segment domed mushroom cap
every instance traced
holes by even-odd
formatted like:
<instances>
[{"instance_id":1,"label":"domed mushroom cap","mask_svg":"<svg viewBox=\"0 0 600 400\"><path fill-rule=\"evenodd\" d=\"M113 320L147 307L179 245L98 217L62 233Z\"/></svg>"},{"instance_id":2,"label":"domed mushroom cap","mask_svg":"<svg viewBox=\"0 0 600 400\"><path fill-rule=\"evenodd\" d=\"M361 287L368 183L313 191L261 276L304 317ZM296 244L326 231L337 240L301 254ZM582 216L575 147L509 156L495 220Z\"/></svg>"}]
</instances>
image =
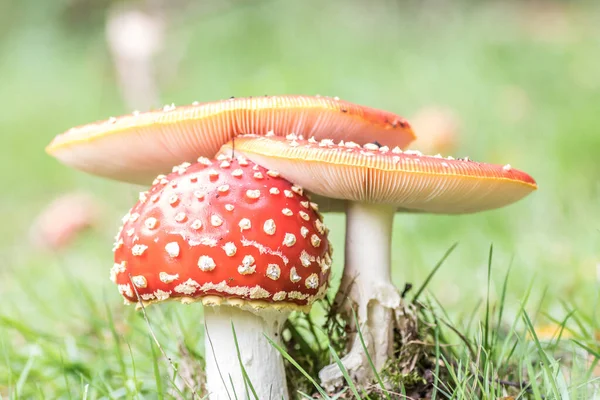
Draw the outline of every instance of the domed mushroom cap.
<instances>
[{"instance_id":1,"label":"domed mushroom cap","mask_svg":"<svg viewBox=\"0 0 600 400\"><path fill-rule=\"evenodd\" d=\"M379 147L373 144L360 145L350 142L336 144L331 140L303 140L295 135L290 135L286 138L245 135L235 139L235 151L244 155L258 164L279 170L282 176L303 186L306 190L321 196L360 202L388 204L407 211L451 214L470 213L502 207L515 202L537 189L536 183L531 176L508 165L503 166L476 162L465 159L443 158L439 156L424 156L416 151L403 151L398 148ZM232 142L223 146L221 153L231 152Z\"/></svg>"},{"instance_id":2,"label":"domed mushroom cap","mask_svg":"<svg viewBox=\"0 0 600 400\"><path fill-rule=\"evenodd\" d=\"M242 159L214 161L201 158L195 165L182 164L167 176L159 176L149 191L140 194L140 200L124 218L124 225L116 237L114 263L110 277L118 286L120 292L129 302L137 302L136 289L142 301L149 303L171 299L178 299L184 302L201 300L206 304L228 304L241 306L307 309L313 301L323 295L328 283L331 250L321 216L300 188L279 177L278 173Z\"/></svg>"},{"instance_id":3,"label":"domed mushroom cap","mask_svg":"<svg viewBox=\"0 0 600 400\"><path fill-rule=\"evenodd\" d=\"M58 136L49 144L46 151L68 166L96 175L134 183L149 184L156 175L170 170L172 166L185 162L193 162L199 156L212 158L222 145L238 134L256 134L263 135L271 131L278 135L294 133L337 140L351 140L361 144L377 141L386 145L404 147L415 138L408 121L395 114L358 105L335 98L285 95L233 99L181 107L166 106L161 110L127 115L73 128Z\"/></svg>"}]
</instances>

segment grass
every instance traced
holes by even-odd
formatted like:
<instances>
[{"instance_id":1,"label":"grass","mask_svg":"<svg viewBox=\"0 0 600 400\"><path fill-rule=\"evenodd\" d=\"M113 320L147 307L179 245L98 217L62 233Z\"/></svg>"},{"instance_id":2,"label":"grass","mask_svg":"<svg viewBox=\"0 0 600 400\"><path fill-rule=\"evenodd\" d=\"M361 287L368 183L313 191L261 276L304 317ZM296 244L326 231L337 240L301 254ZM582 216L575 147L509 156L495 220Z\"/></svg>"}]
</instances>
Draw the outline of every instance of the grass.
<instances>
[{"instance_id":1,"label":"grass","mask_svg":"<svg viewBox=\"0 0 600 400\"><path fill-rule=\"evenodd\" d=\"M392 365L381 377L395 383L392 392L407 395L422 392L437 398L592 398L598 381L600 305L596 267L600 260L600 227L599 223L600 167L597 160L600 92L598 44L600 7L590 2L538 3L509 2L461 3L432 2L290 1L277 0L205 15L194 9L179 13L170 30L164 60L175 58L182 46L187 46L176 73L163 66L160 82L163 102L187 103L235 96L287 93L320 93L392 110L409 117L421 108L440 104L452 108L461 121L460 144L454 155L513 166L533 174L541 189L525 200L505 209L459 217L397 214L394 228L393 278L398 287L429 282L415 302L410 301L420 290L408 290L406 306L418 316L418 342L406 343L399 332L398 350L411 369ZM56 398L173 398L190 396L183 381L202 382L203 329L201 306L164 305L147 309L157 339L180 372L175 374L151 339L144 316L123 305L116 290L108 280L111 240L120 217L136 200L139 189L65 169L42 151L54 135L76 124L125 113L97 17L66 23L65 3L26 1L16 3L1 14L0 59L0 131L2 188L0 201L0 395L3 399ZM28 238L31 221L53 196L74 189L90 191L104 204L104 221L62 252L50 253L33 249ZM312 379L320 367L333 361L329 346L342 356L347 318L331 313L324 302L307 318L296 314L288 323L286 349ZM342 265L343 215L326 215L336 253L332 291L336 290ZM428 275L443 251L457 241L460 245L429 280ZM303 373L294 375L297 389L309 394L318 392ZM375 385L360 398L399 398ZM555 335L541 334L547 323L556 327ZM339 398L357 397L349 388ZM495 250L490 264L490 242Z\"/></svg>"}]
</instances>

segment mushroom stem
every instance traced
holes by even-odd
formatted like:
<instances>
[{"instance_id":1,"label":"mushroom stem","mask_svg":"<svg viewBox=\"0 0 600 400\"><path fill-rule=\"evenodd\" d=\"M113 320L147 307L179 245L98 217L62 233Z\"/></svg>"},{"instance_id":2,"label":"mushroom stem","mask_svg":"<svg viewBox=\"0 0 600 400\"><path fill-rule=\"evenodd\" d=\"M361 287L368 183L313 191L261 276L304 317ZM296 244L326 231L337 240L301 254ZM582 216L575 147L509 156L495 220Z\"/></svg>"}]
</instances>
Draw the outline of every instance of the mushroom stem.
<instances>
[{"instance_id":1,"label":"mushroom stem","mask_svg":"<svg viewBox=\"0 0 600 400\"><path fill-rule=\"evenodd\" d=\"M349 312L355 307L359 326L354 328L360 329L368 351L376 369L380 371L392 352L393 312L400 304L400 295L391 281L390 267L392 230L395 207L378 204L370 204L350 201L347 206L345 260L345 266L339 291L336 297L336 305ZM359 336L356 334L350 339L351 347L347 355L342 358L342 362L358 383L367 383L374 376ZM324 368L320 373L320 378L324 386L331 388L342 382L343 376L339 368L335 363Z\"/></svg>"},{"instance_id":2,"label":"mushroom stem","mask_svg":"<svg viewBox=\"0 0 600 400\"><path fill-rule=\"evenodd\" d=\"M220 305L222 306L205 306L204 311L207 332L205 339L206 378L209 400L248 399L255 398L249 386L244 380L240 360L259 399L289 399L282 355L266 340L265 335L280 344L281 330L289 313L273 310L248 311L237 307ZM238 359L235 340L241 354ZM235 339L232 330L232 322L235 329Z\"/></svg>"}]
</instances>

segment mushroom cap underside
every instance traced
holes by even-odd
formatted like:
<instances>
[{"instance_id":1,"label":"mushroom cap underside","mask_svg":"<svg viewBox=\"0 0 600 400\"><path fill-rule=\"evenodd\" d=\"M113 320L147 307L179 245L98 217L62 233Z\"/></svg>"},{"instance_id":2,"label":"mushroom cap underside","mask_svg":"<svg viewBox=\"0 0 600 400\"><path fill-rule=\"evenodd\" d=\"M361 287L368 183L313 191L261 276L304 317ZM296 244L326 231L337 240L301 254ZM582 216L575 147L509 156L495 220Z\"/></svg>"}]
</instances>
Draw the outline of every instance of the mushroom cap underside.
<instances>
[{"instance_id":1,"label":"mushroom cap underside","mask_svg":"<svg viewBox=\"0 0 600 400\"><path fill-rule=\"evenodd\" d=\"M149 184L156 175L166 173L175 165L185 162L192 162L201 156L212 158L223 144L240 134L256 134L263 135L272 132L277 135L286 135L292 133L337 140L349 140L359 143L379 142L391 146L406 147L415 137L409 123L403 118L393 113L355 104L335 98L317 96L284 95L231 99L180 107L166 106L162 109L148 112L130 114L73 128L59 135L47 146L46 151L68 166L96 175L132 183Z\"/></svg>"},{"instance_id":2,"label":"mushroom cap underside","mask_svg":"<svg viewBox=\"0 0 600 400\"><path fill-rule=\"evenodd\" d=\"M283 177L298 184L306 190L319 196L342 200L393 205L403 211L449 214L471 213L503 207L522 199L537 188L537 184L531 176L508 165L498 165L476 162L466 159L443 158L439 156L425 156L416 151L403 151L399 148L380 147L374 144L360 145L350 142L336 143L332 140L305 140L293 134L286 137L245 135L235 138L235 151L232 141L222 147L220 154L228 154L234 151L267 168L277 169Z\"/></svg>"}]
</instances>

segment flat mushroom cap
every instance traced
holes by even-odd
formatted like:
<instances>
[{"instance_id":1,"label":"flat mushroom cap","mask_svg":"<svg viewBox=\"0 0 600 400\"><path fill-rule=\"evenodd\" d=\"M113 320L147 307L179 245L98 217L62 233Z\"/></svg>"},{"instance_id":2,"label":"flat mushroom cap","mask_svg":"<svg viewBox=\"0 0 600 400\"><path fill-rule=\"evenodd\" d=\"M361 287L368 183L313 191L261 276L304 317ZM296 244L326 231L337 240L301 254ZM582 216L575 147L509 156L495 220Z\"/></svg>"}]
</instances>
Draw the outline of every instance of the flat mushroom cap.
<instances>
[{"instance_id":1,"label":"flat mushroom cap","mask_svg":"<svg viewBox=\"0 0 600 400\"><path fill-rule=\"evenodd\" d=\"M315 195L360 202L387 204L406 211L451 214L470 213L503 207L519 200L538 188L532 176L508 166L504 166L474 162L467 159L443 158L439 156L424 156L416 151L405 151L369 144L362 147L352 142L334 144L333 140L305 140L290 134L287 138L246 135L235 138L235 151L260 165L278 170L284 178L295 182ZM227 143L221 150L221 155L232 152L232 143Z\"/></svg>"},{"instance_id":2,"label":"flat mushroom cap","mask_svg":"<svg viewBox=\"0 0 600 400\"><path fill-rule=\"evenodd\" d=\"M140 193L140 200L124 218L124 223L116 238L114 260L111 277L127 302L138 302L138 295L145 304L173 299L185 302L201 301L205 304L227 304L253 309L265 308L308 310L313 301L323 296L327 287L331 262L331 248L327 237L328 233L315 204L311 203L299 187L279 177L277 172L266 169L244 159L213 161L201 158L198 163L178 165L170 175L158 177L149 191Z\"/></svg>"},{"instance_id":3,"label":"flat mushroom cap","mask_svg":"<svg viewBox=\"0 0 600 400\"><path fill-rule=\"evenodd\" d=\"M278 135L294 133L337 140L351 140L361 144L377 141L387 145L404 147L414 140L415 136L408 122L396 114L358 105L335 98L289 95L246 98L238 98L180 107L166 106L160 110L127 115L73 128L58 136L47 146L46 151L66 165L92 174L132 183L149 184L156 175L170 171L172 166L185 162L192 162L201 156L213 158L221 146L239 134L266 134L271 131Z\"/></svg>"}]
</instances>

